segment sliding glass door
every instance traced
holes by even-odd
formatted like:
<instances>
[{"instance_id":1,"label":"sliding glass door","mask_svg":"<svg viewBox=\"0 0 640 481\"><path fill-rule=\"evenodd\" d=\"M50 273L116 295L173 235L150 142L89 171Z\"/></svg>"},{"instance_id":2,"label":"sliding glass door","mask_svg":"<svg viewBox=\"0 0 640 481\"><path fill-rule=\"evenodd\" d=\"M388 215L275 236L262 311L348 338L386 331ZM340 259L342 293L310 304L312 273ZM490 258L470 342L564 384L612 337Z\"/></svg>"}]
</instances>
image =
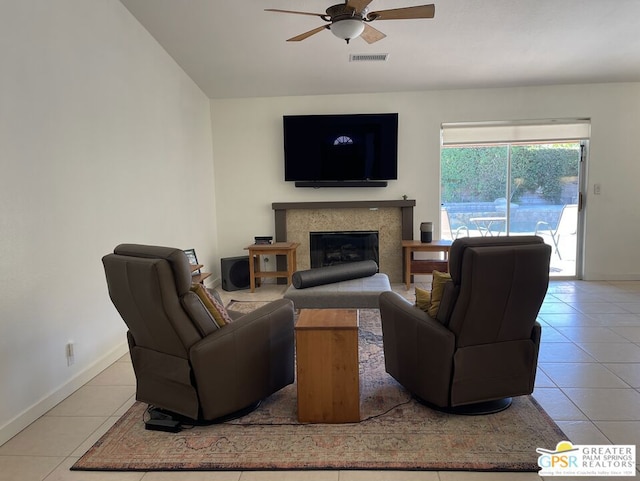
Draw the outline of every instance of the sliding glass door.
<instances>
[{"instance_id":1,"label":"sliding glass door","mask_svg":"<svg viewBox=\"0 0 640 481\"><path fill-rule=\"evenodd\" d=\"M455 144L443 145L441 152L441 199L442 213L441 232L443 238L454 238L465 235L475 236L540 235L553 247L550 275L575 278L579 276L579 211L582 161L585 153L586 143L581 141L539 142L491 142L480 144Z\"/></svg>"}]
</instances>

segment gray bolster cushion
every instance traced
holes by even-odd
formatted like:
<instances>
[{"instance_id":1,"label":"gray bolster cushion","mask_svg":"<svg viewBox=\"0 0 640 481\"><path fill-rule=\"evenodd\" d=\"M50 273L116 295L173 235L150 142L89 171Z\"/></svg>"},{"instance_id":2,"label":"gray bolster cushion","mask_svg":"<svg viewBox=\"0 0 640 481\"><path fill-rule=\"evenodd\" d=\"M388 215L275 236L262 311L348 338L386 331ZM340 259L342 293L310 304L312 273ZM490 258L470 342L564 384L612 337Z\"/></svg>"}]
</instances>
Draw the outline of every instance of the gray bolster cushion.
<instances>
[{"instance_id":1,"label":"gray bolster cushion","mask_svg":"<svg viewBox=\"0 0 640 481\"><path fill-rule=\"evenodd\" d=\"M327 284L348 280L372 276L378 272L378 264L373 260L362 261L339 264L307 270L294 272L292 276L292 283L295 288L302 289Z\"/></svg>"}]
</instances>

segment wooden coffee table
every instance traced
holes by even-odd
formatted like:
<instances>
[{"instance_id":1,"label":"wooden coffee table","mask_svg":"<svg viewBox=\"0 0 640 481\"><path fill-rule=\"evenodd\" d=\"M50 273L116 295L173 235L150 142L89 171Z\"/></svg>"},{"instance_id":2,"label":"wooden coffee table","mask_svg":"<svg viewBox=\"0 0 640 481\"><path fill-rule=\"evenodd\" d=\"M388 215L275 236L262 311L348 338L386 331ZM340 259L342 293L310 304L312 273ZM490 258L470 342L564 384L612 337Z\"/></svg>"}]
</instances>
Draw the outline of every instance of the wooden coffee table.
<instances>
[{"instance_id":1,"label":"wooden coffee table","mask_svg":"<svg viewBox=\"0 0 640 481\"><path fill-rule=\"evenodd\" d=\"M317 423L344 423L360 421L360 398L358 344L358 311L354 309L302 309L295 327L296 342L298 420L302 422Z\"/></svg>"}]
</instances>

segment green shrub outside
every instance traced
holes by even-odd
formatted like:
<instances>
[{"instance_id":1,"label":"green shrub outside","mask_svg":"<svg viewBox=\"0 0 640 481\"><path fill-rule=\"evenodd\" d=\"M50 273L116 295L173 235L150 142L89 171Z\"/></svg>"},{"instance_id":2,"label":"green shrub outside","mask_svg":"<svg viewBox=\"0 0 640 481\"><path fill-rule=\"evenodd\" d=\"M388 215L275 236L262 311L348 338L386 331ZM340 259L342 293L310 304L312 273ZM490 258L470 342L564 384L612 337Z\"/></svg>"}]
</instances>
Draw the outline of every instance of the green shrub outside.
<instances>
[{"instance_id":1,"label":"green shrub outside","mask_svg":"<svg viewBox=\"0 0 640 481\"><path fill-rule=\"evenodd\" d=\"M492 146L446 147L441 150L441 168L442 202L490 202L506 196L506 186L508 150L508 145ZM517 203L523 194L535 192L550 203L559 203L562 190L563 179L578 177L580 149L578 144L555 144L553 145L512 145L511 150L512 163L511 182L511 202Z\"/></svg>"}]
</instances>

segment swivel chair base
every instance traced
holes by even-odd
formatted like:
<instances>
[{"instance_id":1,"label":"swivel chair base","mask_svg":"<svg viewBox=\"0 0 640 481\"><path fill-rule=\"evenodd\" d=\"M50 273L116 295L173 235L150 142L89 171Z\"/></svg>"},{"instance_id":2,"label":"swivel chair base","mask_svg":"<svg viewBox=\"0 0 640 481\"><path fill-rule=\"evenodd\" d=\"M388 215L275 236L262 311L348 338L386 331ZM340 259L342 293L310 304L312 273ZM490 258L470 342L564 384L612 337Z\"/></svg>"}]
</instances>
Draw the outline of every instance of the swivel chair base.
<instances>
[{"instance_id":1,"label":"swivel chair base","mask_svg":"<svg viewBox=\"0 0 640 481\"><path fill-rule=\"evenodd\" d=\"M476 403L452 407L441 407L429 402L414 395L414 398L419 402L432 409L450 414L467 415L483 415L496 413L504 410L511 406L513 398L509 397L496 400Z\"/></svg>"},{"instance_id":2,"label":"swivel chair base","mask_svg":"<svg viewBox=\"0 0 640 481\"><path fill-rule=\"evenodd\" d=\"M259 407L262 401L260 400L252 404L232 413L210 420L192 419L173 412L152 406L146 408L150 418L145 420L145 429L150 430L162 431L174 433L182 431L183 426L203 426L222 423L242 417L252 412Z\"/></svg>"}]
</instances>

